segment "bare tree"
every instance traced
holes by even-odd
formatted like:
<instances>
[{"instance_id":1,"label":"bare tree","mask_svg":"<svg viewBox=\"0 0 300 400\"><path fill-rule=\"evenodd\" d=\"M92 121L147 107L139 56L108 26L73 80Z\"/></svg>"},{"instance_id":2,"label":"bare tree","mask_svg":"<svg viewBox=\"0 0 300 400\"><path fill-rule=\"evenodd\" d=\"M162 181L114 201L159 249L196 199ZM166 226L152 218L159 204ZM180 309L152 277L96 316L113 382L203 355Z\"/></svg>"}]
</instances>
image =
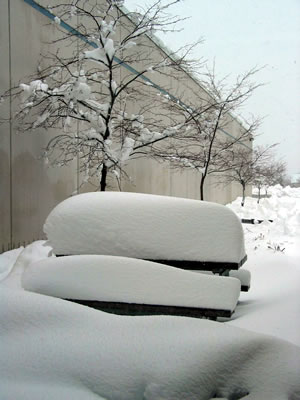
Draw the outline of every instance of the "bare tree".
<instances>
[{"instance_id":1,"label":"bare tree","mask_svg":"<svg viewBox=\"0 0 300 400\"><path fill-rule=\"evenodd\" d=\"M264 187L265 193L267 196L268 189L269 187L277 184L281 184L284 182L286 174L286 163L280 160L276 160L273 155L267 163L260 162L255 169L255 174L253 183L258 189L258 198L257 202L259 203L261 198L261 191Z\"/></svg>"},{"instance_id":2,"label":"bare tree","mask_svg":"<svg viewBox=\"0 0 300 400\"><path fill-rule=\"evenodd\" d=\"M221 174L233 168L228 162L227 151L231 154L237 143L244 148L251 149L251 142L260 122L258 118L248 123L240 124L239 131L234 137L225 130L236 120L233 114L238 112L240 108L260 85L252 83L252 79L256 73L257 69L253 69L241 76L237 77L235 84L228 86L225 81L217 81L214 72L206 74L206 81L201 82L200 90L192 92L192 102L170 101L168 105L170 112L176 116L181 115L183 133L173 139L167 149L157 151L158 157L168 159L174 168L192 168L200 172L200 199L204 201L204 186L206 178L211 174Z\"/></svg>"},{"instance_id":3,"label":"bare tree","mask_svg":"<svg viewBox=\"0 0 300 400\"><path fill-rule=\"evenodd\" d=\"M258 146L252 152L248 149L241 147L237 147L229 151L227 155L227 163L231 166L231 170L224 174L225 179L228 183L235 182L239 183L242 187L242 197L241 206L244 206L245 202L245 196L247 184L248 185L254 184L257 177L258 171L260 171L263 165L266 165L270 160L272 156L272 149L277 145L275 144L268 146Z\"/></svg>"},{"instance_id":4,"label":"bare tree","mask_svg":"<svg viewBox=\"0 0 300 400\"><path fill-rule=\"evenodd\" d=\"M193 65L187 61L189 46L180 58L174 54L167 55L163 52L158 52L159 59L154 62L151 56L151 37L155 31L172 31L179 18L167 15L169 8L181 0L156 1L141 13L129 12L122 7L123 1L117 0L104 0L100 2L73 0L49 8L60 34L59 38L53 41L54 49L43 55L37 72L18 88L9 91L3 96L21 96L20 110L17 115L20 130L31 131L41 127L47 130L55 129L56 134L49 141L43 155L51 166L65 166L75 159L80 160L80 171L84 173L83 181L95 176L99 181L100 190L106 190L108 173L118 178L125 173L123 167L132 156L145 149L144 154L148 155L152 146L178 132L176 129L166 129L162 119L154 118L149 111L153 105L153 93L156 86L151 80L152 74L171 74L173 70L188 69ZM130 103L132 111L127 111ZM156 95L156 103L160 99ZM145 34L149 40L145 40Z\"/></svg>"}]
</instances>

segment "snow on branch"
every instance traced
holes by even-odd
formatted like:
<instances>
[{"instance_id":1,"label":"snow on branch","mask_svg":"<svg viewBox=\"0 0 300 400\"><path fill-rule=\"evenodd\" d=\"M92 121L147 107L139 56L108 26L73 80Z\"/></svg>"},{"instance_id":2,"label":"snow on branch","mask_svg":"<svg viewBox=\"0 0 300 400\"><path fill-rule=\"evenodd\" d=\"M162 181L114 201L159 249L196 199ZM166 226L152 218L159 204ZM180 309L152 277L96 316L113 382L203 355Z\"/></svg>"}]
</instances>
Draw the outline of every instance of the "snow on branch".
<instances>
[{"instance_id":1,"label":"snow on branch","mask_svg":"<svg viewBox=\"0 0 300 400\"><path fill-rule=\"evenodd\" d=\"M153 148L161 142L181 133L177 121L167 121L160 116L161 102L169 102L172 98L168 95L157 97L153 90L156 86L148 76L157 73L163 76L172 76L181 68L189 65L187 57L171 57L162 52L158 51L155 58L148 57L153 51L153 41L148 38L158 31L172 31L181 18L177 16L173 17L169 10L178 0L163 1L157 0L148 7L137 12L131 12L125 9L123 0L108 0L95 4L80 0L73 2L60 2L48 8L53 17L53 29L59 30L59 35L54 39L50 39L50 50L41 55L41 61L35 74L23 81L19 86L4 94L4 98L12 95L20 100L19 109L16 115L19 130L27 132L34 130L46 132L50 129L54 129L55 134L49 139L43 155L51 166L66 166L78 157L84 181L98 176L100 190L106 190L109 173L117 177L126 176L124 168L137 151L145 151L144 156L153 157ZM162 89L167 93L168 87ZM68 31L63 28L69 26Z\"/></svg>"}]
</instances>

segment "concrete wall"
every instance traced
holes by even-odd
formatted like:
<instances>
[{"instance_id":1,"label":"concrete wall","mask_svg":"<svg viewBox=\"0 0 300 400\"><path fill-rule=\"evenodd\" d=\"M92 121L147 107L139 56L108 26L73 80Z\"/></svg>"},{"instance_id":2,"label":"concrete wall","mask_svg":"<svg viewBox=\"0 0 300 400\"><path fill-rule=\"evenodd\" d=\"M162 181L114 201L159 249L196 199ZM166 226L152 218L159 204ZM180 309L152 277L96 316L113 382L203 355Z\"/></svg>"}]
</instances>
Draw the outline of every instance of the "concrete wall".
<instances>
[{"instance_id":1,"label":"concrete wall","mask_svg":"<svg viewBox=\"0 0 300 400\"><path fill-rule=\"evenodd\" d=\"M78 174L78 162L63 168L48 168L39 158L48 140L55 132L40 130L31 134L17 134L13 117L16 110L14 103L9 101L0 107L1 118L12 119L0 126L0 252L44 237L42 229L44 220L54 206L78 190L80 178ZM57 31L47 18L22 0L2 0L0 6L0 50L1 54L0 75L0 94L11 86L18 85L22 78L34 73L41 53L47 51L47 41L58 37ZM170 169L168 165L147 159L131 161L126 170L132 181L122 180L121 185L122 190L175 196L199 199L199 189L200 177L196 172L187 170L178 172ZM206 199L224 204L230 202L239 194L235 185L215 188L214 180L211 176L206 183ZM167 82L160 76L155 78L157 83L168 87L174 94L182 92L189 86L195 89L196 82L183 72L181 80L171 79ZM161 50L152 43L154 58ZM240 128L234 120L231 127L232 132ZM81 191L95 190L92 186L86 185ZM117 190L116 182L111 182L111 190ZM41 1L47 7L48 1ZM50 2L53 6L58 0Z\"/></svg>"},{"instance_id":2,"label":"concrete wall","mask_svg":"<svg viewBox=\"0 0 300 400\"><path fill-rule=\"evenodd\" d=\"M39 158L51 134L41 130L32 134L17 134L12 117L12 122L0 125L0 161L1 165L0 180L0 211L1 215L0 232L0 251L44 237L42 227L45 219L51 209L59 202L66 198L76 189L77 179L75 165L69 168L49 169ZM1 56L0 93L9 88L10 81L13 87L22 79L35 71L40 54L45 48L45 43L49 36L55 34L52 26L45 27L49 20L34 10L22 0L15 1L1 1L0 24L0 46ZM16 109L15 103L6 102L0 108L1 116L7 117L14 116Z\"/></svg>"}]
</instances>

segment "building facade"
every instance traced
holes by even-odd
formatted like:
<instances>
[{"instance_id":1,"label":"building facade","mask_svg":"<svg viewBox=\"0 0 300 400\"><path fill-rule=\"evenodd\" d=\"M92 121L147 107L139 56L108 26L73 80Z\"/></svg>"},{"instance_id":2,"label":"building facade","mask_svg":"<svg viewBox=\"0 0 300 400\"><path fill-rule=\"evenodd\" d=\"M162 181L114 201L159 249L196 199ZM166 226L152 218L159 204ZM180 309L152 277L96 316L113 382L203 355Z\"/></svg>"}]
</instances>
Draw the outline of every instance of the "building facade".
<instances>
[{"instance_id":1,"label":"building facade","mask_svg":"<svg viewBox=\"0 0 300 400\"><path fill-rule=\"evenodd\" d=\"M94 190L94 186L87 184L80 188L80 175L78 171L78 160L65 167L51 168L43 163L40 156L52 133L38 132L17 134L14 121L15 106L12 98L0 106L0 116L5 121L0 128L0 251L4 251L35 240L44 238L42 227L46 217L55 205L75 193ZM35 7L36 2L29 0L4 0L0 6L0 49L1 53L0 76L0 93L19 84L23 78L34 73L41 55L47 48L49 42L56 37L56 28L42 8ZM198 171L185 169L180 171L171 169L167 163L159 163L152 159L143 158L131 161L125 169L130 179L120 181L120 188L112 181L109 190L118 190L157 194L199 199L199 189L200 179ZM208 176L205 187L206 200L225 204L230 202L240 195L240 188L235 184L215 186L214 177ZM168 88L173 94L185 91L190 96L188 89L203 90L193 77L182 71L181 79L169 77ZM238 120L233 118L228 127L228 133L234 137L243 128ZM156 57L165 50L149 38L143 38L153 50L152 57ZM165 83L154 77L156 85L165 86ZM47 0L38 2L47 9ZM52 3L60 3L56 0Z\"/></svg>"}]
</instances>

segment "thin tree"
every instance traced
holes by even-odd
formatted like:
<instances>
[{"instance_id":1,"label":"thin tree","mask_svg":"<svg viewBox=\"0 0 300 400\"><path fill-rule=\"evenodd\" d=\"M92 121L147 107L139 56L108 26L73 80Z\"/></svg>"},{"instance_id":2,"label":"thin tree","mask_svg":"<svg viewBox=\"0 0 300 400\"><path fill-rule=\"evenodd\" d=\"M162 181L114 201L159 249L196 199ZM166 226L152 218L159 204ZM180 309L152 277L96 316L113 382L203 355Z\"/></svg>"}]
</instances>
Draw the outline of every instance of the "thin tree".
<instances>
[{"instance_id":1,"label":"thin tree","mask_svg":"<svg viewBox=\"0 0 300 400\"><path fill-rule=\"evenodd\" d=\"M242 195L241 206L243 207L245 203L246 187L255 183L257 176L263 165L266 165L270 160L272 156L272 151L276 144L266 146L258 146L252 151L249 150L240 146L230 150L227 154L227 163L231 165L231 170L230 170L224 174L225 181L228 183L236 182L241 185L242 189Z\"/></svg>"},{"instance_id":2,"label":"thin tree","mask_svg":"<svg viewBox=\"0 0 300 400\"><path fill-rule=\"evenodd\" d=\"M228 127L233 121L237 121L233 114L238 112L240 108L260 85L253 83L252 79L258 70L254 69L237 78L235 84L229 86L223 81L217 81L214 72L206 74L207 80L202 82L197 91L193 91L193 102L170 101L168 105L171 113L182 116L182 128L183 132L172 140L168 148L163 150L158 149L157 156L169 160L174 168L192 168L200 173L200 199L204 201L204 185L207 177L211 174L221 174L232 168L227 159L227 151L231 152L237 143L251 150L251 143L260 123L258 117L249 123L240 124L239 132L234 136L227 133Z\"/></svg>"},{"instance_id":3,"label":"thin tree","mask_svg":"<svg viewBox=\"0 0 300 400\"><path fill-rule=\"evenodd\" d=\"M118 178L125 173L123 168L131 157L140 150L146 149L145 154L149 154L153 145L179 132L175 129L167 129L163 122L148 112L153 105L154 90L156 86L151 80L153 74L172 74L172 71L184 68L188 70L192 64L187 61L189 45L183 56L167 55L163 52L158 52L159 59L154 62L151 56L151 39L154 32L161 31L172 31L180 18L168 16L168 9L181 0L172 0L165 2L157 0L141 13L127 11L120 0L103 0L99 3L79 0L68 2L62 2L50 8L55 24L60 33L59 38L50 43L55 48L42 56L37 72L17 88L7 92L3 97L13 95L21 98L20 110L17 114L20 130L30 131L40 128L51 131L54 127L56 133L49 141L43 154L46 161L53 166L64 166L78 158L80 162L80 171L84 174L83 182L93 177L97 177L101 191L106 190L108 174L112 174ZM127 111L130 104L132 111ZM156 103L160 100L156 95Z\"/></svg>"},{"instance_id":4,"label":"thin tree","mask_svg":"<svg viewBox=\"0 0 300 400\"><path fill-rule=\"evenodd\" d=\"M276 160L273 156L266 164L260 163L255 169L254 185L258 188L258 196L257 203L259 203L261 198L261 192L264 187L265 190L266 197L268 193L268 188L277 184L281 184L284 182L286 174L286 163L281 160Z\"/></svg>"}]
</instances>

